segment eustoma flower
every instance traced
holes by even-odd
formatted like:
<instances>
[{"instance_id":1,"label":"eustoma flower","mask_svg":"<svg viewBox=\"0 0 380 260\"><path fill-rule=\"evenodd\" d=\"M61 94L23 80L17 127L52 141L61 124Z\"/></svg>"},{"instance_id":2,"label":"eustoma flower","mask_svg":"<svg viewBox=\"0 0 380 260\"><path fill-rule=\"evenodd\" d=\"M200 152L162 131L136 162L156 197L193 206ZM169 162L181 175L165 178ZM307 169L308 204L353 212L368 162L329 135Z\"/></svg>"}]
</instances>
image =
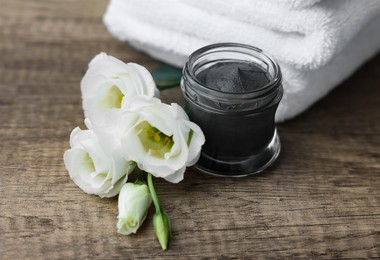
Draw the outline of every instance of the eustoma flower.
<instances>
[{"instance_id":1,"label":"eustoma flower","mask_svg":"<svg viewBox=\"0 0 380 260\"><path fill-rule=\"evenodd\" d=\"M144 95L149 97L158 96L159 94L158 90L151 75L147 69L135 63L125 63L115 58L104 53L100 53L91 60L88 69L81 82L81 88L84 112L86 117L90 119L94 123L103 123L105 113L111 109L121 109L125 104L127 99L139 95Z\"/></svg>"},{"instance_id":2,"label":"eustoma flower","mask_svg":"<svg viewBox=\"0 0 380 260\"><path fill-rule=\"evenodd\" d=\"M150 173L156 177L161 177L171 182L176 183L183 179L186 167L194 164L199 158L201 147L205 141L204 135L199 127L194 123L189 121L188 117L184 111L179 105L175 104L170 105L162 103L159 99L140 96L129 101L122 116L128 123L129 127L122 133L121 142L123 152L126 160L136 162L139 168Z\"/></svg>"},{"instance_id":3,"label":"eustoma flower","mask_svg":"<svg viewBox=\"0 0 380 260\"><path fill-rule=\"evenodd\" d=\"M71 148L64 153L64 162L70 176L75 183L86 193L99 195L101 197L111 197L117 195L124 183L126 183L128 175L133 169L135 164L124 159L120 151L120 147L116 146L116 141L109 138L112 134L105 131L97 133L92 129L82 130L78 127L72 131L70 138L70 144Z\"/></svg>"},{"instance_id":4,"label":"eustoma flower","mask_svg":"<svg viewBox=\"0 0 380 260\"><path fill-rule=\"evenodd\" d=\"M118 207L119 211L118 220L117 224L118 232L125 235L128 235L132 233L136 233L138 229L144 221L146 217L149 208L152 202L152 198L147 185L141 182L135 183L128 183L123 186L119 194L118 203Z\"/></svg>"},{"instance_id":5,"label":"eustoma flower","mask_svg":"<svg viewBox=\"0 0 380 260\"><path fill-rule=\"evenodd\" d=\"M88 69L81 82L81 88L84 113L86 117L85 122L88 129L82 130L78 127L73 130L70 137L70 149L64 153L64 162L71 178L84 192L102 197L111 197L119 194L118 203L119 212L117 226L118 232L125 235L136 233L146 217L149 208L153 200L156 212L153 217L154 230L157 238L163 250L167 250L170 237L170 225L169 217L161 206L153 184L152 176L163 178L170 182L177 183L183 179L186 167L194 165L200 156L201 147L206 142L202 131L195 123L191 122L183 109L177 104L170 105L163 103L157 98L159 93L151 75L144 67L133 63L125 63L104 53L100 53L91 60ZM136 164L142 171L135 183L127 183L128 176L133 170ZM148 185L140 179L144 172L148 172Z\"/></svg>"}]
</instances>

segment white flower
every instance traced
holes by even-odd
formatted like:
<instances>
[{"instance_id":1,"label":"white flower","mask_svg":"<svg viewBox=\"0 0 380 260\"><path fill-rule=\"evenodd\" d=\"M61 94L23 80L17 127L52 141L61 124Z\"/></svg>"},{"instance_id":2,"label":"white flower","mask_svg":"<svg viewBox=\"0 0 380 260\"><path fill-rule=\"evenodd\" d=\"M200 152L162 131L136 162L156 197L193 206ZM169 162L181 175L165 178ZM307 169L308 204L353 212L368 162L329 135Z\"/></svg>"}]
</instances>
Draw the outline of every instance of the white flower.
<instances>
[{"instance_id":1,"label":"white flower","mask_svg":"<svg viewBox=\"0 0 380 260\"><path fill-rule=\"evenodd\" d=\"M146 217L149 208L152 202L151 194L150 194L148 186L146 184L142 184L126 183L122 188L119 194L118 202L118 206L119 212L117 226L118 232L125 235L128 235L132 233L135 233L144 221Z\"/></svg>"},{"instance_id":2,"label":"white flower","mask_svg":"<svg viewBox=\"0 0 380 260\"><path fill-rule=\"evenodd\" d=\"M156 177L161 177L171 182L176 183L182 180L186 167L195 164L199 157L201 148L205 141L204 135L199 127L194 123L189 121L188 117L182 108L176 104L169 105L162 103L159 99L140 96L129 101L122 116L128 126L122 135L121 140L122 149L125 155L126 160L136 162L139 168L150 173Z\"/></svg>"},{"instance_id":3,"label":"white flower","mask_svg":"<svg viewBox=\"0 0 380 260\"><path fill-rule=\"evenodd\" d=\"M81 87L83 106L85 116L95 123L103 123L105 113L111 109L119 109L124 106L128 98L140 95L145 95L151 97L159 95L159 92L150 73L146 68L134 63L125 63L105 53L100 53L91 60L88 69L81 82Z\"/></svg>"},{"instance_id":4,"label":"white flower","mask_svg":"<svg viewBox=\"0 0 380 260\"><path fill-rule=\"evenodd\" d=\"M99 195L101 197L111 197L117 195L124 183L126 183L128 175L133 169L135 165L133 162L129 162L124 159L121 152L119 142L113 135L115 134L104 129L97 133L92 129L82 130L78 127L72 131L70 138L70 144L71 148L64 153L64 161L67 169L72 180L86 193ZM91 127L89 121L85 120L86 124Z\"/></svg>"}]
</instances>

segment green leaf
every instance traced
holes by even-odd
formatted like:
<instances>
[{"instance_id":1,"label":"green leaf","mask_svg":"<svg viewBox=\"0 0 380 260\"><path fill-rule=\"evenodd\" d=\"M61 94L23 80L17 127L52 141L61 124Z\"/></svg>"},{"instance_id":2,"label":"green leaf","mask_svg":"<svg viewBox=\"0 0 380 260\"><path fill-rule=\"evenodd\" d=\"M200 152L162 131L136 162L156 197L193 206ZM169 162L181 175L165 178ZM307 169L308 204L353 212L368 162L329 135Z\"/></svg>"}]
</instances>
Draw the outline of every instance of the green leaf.
<instances>
[{"instance_id":1,"label":"green leaf","mask_svg":"<svg viewBox=\"0 0 380 260\"><path fill-rule=\"evenodd\" d=\"M179 86L182 75L182 70L178 68L165 64L160 66L153 69L152 69L151 73L154 79L159 90L161 90L177 86Z\"/></svg>"}]
</instances>

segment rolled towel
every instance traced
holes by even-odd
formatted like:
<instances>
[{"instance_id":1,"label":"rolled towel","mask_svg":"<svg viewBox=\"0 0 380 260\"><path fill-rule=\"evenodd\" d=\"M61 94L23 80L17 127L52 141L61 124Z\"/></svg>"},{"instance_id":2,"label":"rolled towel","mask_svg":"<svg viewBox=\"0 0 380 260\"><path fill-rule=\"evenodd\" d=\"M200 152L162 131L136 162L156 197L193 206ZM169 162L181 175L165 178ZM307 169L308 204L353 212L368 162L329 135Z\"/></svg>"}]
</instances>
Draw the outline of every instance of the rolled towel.
<instances>
[{"instance_id":1,"label":"rolled towel","mask_svg":"<svg viewBox=\"0 0 380 260\"><path fill-rule=\"evenodd\" d=\"M380 0L338 0L321 2L322 8L318 5L302 11L293 11L291 15L285 14L273 16L273 20L278 20L278 27L269 29L255 23L239 21L232 17L209 12L190 6L181 0L168 0L164 1L156 0L145 1L135 0L112 0L109 5L105 21L111 31L114 22L122 23L125 16L141 23L145 23L175 32L179 32L194 39L190 44L183 43L181 39L174 39L171 45L161 47L168 49L172 48L175 53L187 54L206 43L226 42L231 41L249 44L266 50L278 60L296 67L314 69L324 65L340 52L361 29L380 12ZM247 0L240 0L239 4L241 12L245 12L254 16L264 11L252 7ZM131 32L123 32L133 37L133 29L127 29ZM136 37L145 32L137 32ZM108 18L107 14L114 17ZM292 14L298 12L298 16ZM309 26L301 26L303 23ZM310 18L310 23L306 22Z\"/></svg>"},{"instance_id":2,"label":"rolled towel","mask_svg":"<svg viewBox=\"0 0 380 260\"><path fill-rule=\"evenodd\" d=\"M260 47L271 54L278 60L283 71L284 87L284 96L277 113L276 120L281 121L288 119L303 111L328 92L347 77L366 60L376 53L380 47L380 17L374 21L363 27L359 34L340 52L340 55L335 54L326 65L311 69L304 67L294 66L293 64L280 59L266 48L266 45ZM118 5L112 5L118 1L114 0L111 3L104 17L104 21L109 31L117 38L128 41L135 47L148 53L154 57L177 66L182 66L191 52L198 48L216 41L201 39L195 34L170 29L157 23L153 23L143 20L138 16L126 14L124 10L119 9L115 10ZM226 41L237 41L233 36L233 31L231 37ZM270 37L265 41L274 41ZM173 23L178 21L178 19L174 19ZM207 17L214 16L210 13ZM150 14L156 17L155 13ZM265 31L268 29L261 29Z\"/></svg>"},{"instance_id":3,"label":"rolled towel","mask_svg":"<svg viewBox=\"0 0 380 260\"><path fill-rule=\"evenodd\" d=\"M255 6L259 5L259 6L263 3L268 3L271 5L275 5L288 10L298 10L306 8L309 8L314 5L322 1L323 0L264 0L266 1L258 0L250 0L251 5ZM208 1L202 1L207 5ZM234 4L238 3L235 0ZM223 1L219 1L220 3Z\"/></svg>"},{"instance_id":4,"label":"rolled towel","mask_svg":"<svg viewBox=\"0 0 380 260\"><path fill-rule=\"evenodd\" d=\"M297 69L286 64L280 64L283 72L283 80L285 93L276 114L276 121L280 122L294 117L301 113L327 94L335 87L346 79L365 62L379 52L380 46L380 17L378 17L362 30L348 45L340 54L336 56L327 64L315 70L309 70Z\"/></svg>"},{"instance_id":5,"label":"rolled towel","mask_svg":"<svg viewBox=\"0 0 380 260\"><path fill-rule=\"evenodd\" d=\"M299 9L306 8L312 6L321 1L321 0L278 0L267 0L266 2L271 2L274 4L282 6L287 8L291 10L292 9ZM264 1L260 0L252 0L252 4L256 4L256 3L260 4L260 2L264 2Z\"/></svg>"},{"instance_id":6,"label":"rolled towel","mask_svg":"<svg viewBox=\"0 0 380 260\"><path fill-rule=\"evenodd\" d=\"M351 39L365 23L374 17L380 8L380 3L376 0L336 0L332 1L326 0L319 3L311 8L296 10L290 9L286 6L277 3L281 2L286 3L289 1L281 1L271 0L267 1L253 0L239 0L238 4L233 0L206 0L179 0L179 1L207 12L231 18L235 20L278 31L301 35L302 37L323 38L328 40L328 37L337 36L343 32L341 26L349 28L347 34L346 38Z\"/></svg>"}]
</instances>

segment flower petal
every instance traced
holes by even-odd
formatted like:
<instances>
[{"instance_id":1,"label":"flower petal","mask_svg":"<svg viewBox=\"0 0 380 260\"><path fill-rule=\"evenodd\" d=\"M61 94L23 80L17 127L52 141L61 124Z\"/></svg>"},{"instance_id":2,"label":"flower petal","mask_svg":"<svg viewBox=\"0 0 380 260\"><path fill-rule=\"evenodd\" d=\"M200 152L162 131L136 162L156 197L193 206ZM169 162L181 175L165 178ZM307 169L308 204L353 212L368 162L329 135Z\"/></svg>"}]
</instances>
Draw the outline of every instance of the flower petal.
<instances>
[{"instance_id":1,"label":"flower petal","mask_svg":"<svg viewBox=\"0 0 380 260\"><path fill-rule=\"evenodd\" d=\"M185 165L184 167L177 171L172 174L165 177L163 178L167 181L173 183L178 183L184 179L184 174L186 169Z\"/></svg>"},{"instance_id":2,"label":"flower petal","mask_svg":"<svg viewBox=\"0 0 380 260\"><path fill-rule=\"evenodd\" d=\"M183 124L191 129L192 133L189 138L188 143L189 150L188 159L186 165L187 166L191 166L195 164L198 160L200 155L201 149L201 148L205 142L205 137L202 131L199 126L194 123L189 121L183 120L182 122Z\"/></svg>"}]
</instances>

